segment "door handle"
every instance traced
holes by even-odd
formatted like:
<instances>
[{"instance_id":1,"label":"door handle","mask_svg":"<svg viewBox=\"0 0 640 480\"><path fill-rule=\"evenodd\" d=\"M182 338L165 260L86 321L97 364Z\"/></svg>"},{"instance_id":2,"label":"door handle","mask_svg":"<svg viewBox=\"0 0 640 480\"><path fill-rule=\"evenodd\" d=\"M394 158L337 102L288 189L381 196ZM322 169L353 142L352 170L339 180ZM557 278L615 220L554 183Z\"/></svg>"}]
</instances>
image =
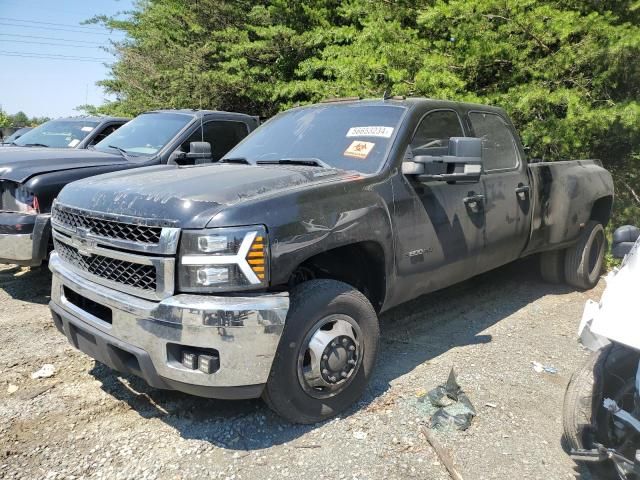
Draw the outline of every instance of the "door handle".
<instances>
[{"instance_id":1,"label":"door handle","mask_svg":"<svg viewBox=\"0 0 640 480\"><path fill-rule=\"evenodd\" d=\"M478 210L480 205L484 202L485 198L485 196L480 194L476 195L471 195L463 198L464 203L474 210Z\"/></svg>"},{"instance_id":2,"label":"door handle","mask_svg":"<svg viewBox=\"0 0 640 480\"><path fill-rule=\"evenodd\" d=\"M526 185L522 185L524 186L520 186L515 189L515 193L517 194L520 200L525 200L530 191L530 187Z\"/></svg>"}]
</instances>

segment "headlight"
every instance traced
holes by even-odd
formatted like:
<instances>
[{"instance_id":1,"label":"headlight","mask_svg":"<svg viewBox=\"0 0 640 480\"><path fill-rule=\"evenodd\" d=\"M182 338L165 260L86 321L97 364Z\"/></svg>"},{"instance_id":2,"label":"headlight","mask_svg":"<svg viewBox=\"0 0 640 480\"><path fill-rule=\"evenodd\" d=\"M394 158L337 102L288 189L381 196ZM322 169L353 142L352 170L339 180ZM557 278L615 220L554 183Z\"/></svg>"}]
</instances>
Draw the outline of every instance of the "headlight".
<instances>
[{"instance_id":1,"label":"headlight","mask_svg":"<svg viewBox=\"0 0 640 480\"><path fill-rule=\"evenodd\" d=\"M265 288L268 284L268 242L265 226L252 226L250 227L222 228L199 230L183 230L180 248L180 262L178 278L178 287L181 292L208 292L245 290Z\"/></svg>"},{"instance_id":2,"label":"headlight","mask_svg":"<svg viewBox=\"0 0 640 480\"><path fill-rule=\"evenodd\" d=\"M22 213L34 214L39 213L39 203L36 195L31 192L21 185L17 185L14 189L8 188L13 198L15 211ZM2 193L2 189L0 185L0 194Z\"/></svg>"}]
</instances>

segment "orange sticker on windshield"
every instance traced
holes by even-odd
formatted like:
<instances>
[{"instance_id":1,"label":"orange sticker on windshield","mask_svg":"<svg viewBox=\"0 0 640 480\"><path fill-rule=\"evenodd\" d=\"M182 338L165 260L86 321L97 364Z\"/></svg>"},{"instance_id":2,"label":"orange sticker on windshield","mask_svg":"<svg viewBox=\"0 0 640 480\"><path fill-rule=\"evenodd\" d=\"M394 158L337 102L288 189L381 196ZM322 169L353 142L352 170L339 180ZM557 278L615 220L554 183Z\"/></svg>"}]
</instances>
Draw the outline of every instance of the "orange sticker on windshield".
<instances>
[{"instance_id":1,"label":"orange sticker on windshield","mask_svg":"<svg viewBox=\"0 0 640 480\"><path fill-rule=\"evenodd\" d=\"M353 141L348 148L344 151L344 156L356 158L361 159L366 159L375 146L375 143L362 141Z\"/></svg>"}]
</instances>

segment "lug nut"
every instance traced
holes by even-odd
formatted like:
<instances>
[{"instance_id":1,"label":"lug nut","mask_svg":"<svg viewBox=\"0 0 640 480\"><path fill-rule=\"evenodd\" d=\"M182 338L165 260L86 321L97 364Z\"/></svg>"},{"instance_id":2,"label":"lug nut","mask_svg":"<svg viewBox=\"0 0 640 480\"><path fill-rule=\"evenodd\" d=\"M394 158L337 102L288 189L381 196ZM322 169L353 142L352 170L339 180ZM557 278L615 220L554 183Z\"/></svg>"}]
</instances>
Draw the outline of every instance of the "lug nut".
<instances>
[{"instance_id":1,"label":"lug nut","mask_svg":"<svg viewBox=\"0 0 640 480\"><path fill-rule=\"evenodd\" d=\"M326 360L328 359L328 355L325 354L322 356L322 360Z\"/></svg>"},{"instance_id":2,"label":"lug nut","mask_svg":"<svg viewBox=\"0 0 640 480\"><path fill-rule=\"evenodd\" d=\"M349 359L351 360L348 360L348 363L351 365L355 365L356 363L357 362L353 359Z\"/></svg>"},{"instance_id":3,"label":"lug nut","mask_svg":"<svg viewBox=\"0 0 640 480\"><path fill-rule=\"evenodd\" d=\"M349 351L355 351L355 347L354 345L350 345L349 347Z\"/></svg>"},{"instance_id":4,"label":"lug nut","mask_svg":"<svg viewBox=\"0 0 640 480\"><path fill-rule=\"evenodd\" d=\"M326 369L322 369L322 374L327 375L329 373L327 369L325 368Z\"/></svg>"},{"instance_id":5,"label":"lug nut","mask_svg":"<svg viewBox=\"0 0 640 480\"><path fill-rule=\"evenodd\" d=\"M347 373L348 372L345 371L341 372L341 376L342 378L346 378L347 377Z\"/></svg>"},{"instance_id":6,"label":"lug nut","mask_svg":"<svg viewBox=\"0 0 640 480\"><path fill-rule=\"evenodd\" d=\"M338 379L334 376L330 376L332 377L329 377L329 380L332 382L334 382Z\"/></svg>"},{"instance_id":7,"label":"lug nut","mask_svg":"<svg viewBox=\"0 0 640 480\"><path fill-rule=\"evenodd\" d=\"M337 345L337 344L335 340L331 342L331 346L334 347L338 346Z\"/></svg>"},{"instance_id":8,"label":"lug nut","mask_svg":"<svg viewBox=\"0 0 640 480\"><path fill-rule=\"evenodd\" d=\"M345 346L348 342L348 339L347 338L343 338L342 342Z\"/></svg>"}]
</instances>

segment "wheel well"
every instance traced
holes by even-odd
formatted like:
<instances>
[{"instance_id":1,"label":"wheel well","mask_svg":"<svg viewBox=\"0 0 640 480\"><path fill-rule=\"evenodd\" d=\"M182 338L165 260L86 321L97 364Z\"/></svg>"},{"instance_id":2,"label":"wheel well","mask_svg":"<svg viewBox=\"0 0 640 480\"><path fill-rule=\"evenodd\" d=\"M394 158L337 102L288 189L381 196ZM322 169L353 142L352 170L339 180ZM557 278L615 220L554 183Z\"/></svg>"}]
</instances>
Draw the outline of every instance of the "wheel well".
<instances>
[{"instance_id":1,"label":"wheel well","mask_svg":"<svg viewBox=\"0 0 640 480\"><path fill-rule=\"evenodd\" d=\"M590 219L599 221L603 226L607 226L609 222L611 215L613 203L613 196L607 196L599 199L595 201L593 205L591 210Z\"/></svg>"},{"instance_id":2,"label":"wheel well","mask_svg":"<svg viewBox=\"0 0 640 480\"><path fill-rule=\"evenodd\" d=\"M379 243L367 241L348 245L329 250L307 259L294 270L288 282L290 288L305 281L313 279L335 279L349 284L357 289L367 297L377 312L379 312L384 301L386 288L386 278L384 253Z\"/></svg>"}]
</instances>

